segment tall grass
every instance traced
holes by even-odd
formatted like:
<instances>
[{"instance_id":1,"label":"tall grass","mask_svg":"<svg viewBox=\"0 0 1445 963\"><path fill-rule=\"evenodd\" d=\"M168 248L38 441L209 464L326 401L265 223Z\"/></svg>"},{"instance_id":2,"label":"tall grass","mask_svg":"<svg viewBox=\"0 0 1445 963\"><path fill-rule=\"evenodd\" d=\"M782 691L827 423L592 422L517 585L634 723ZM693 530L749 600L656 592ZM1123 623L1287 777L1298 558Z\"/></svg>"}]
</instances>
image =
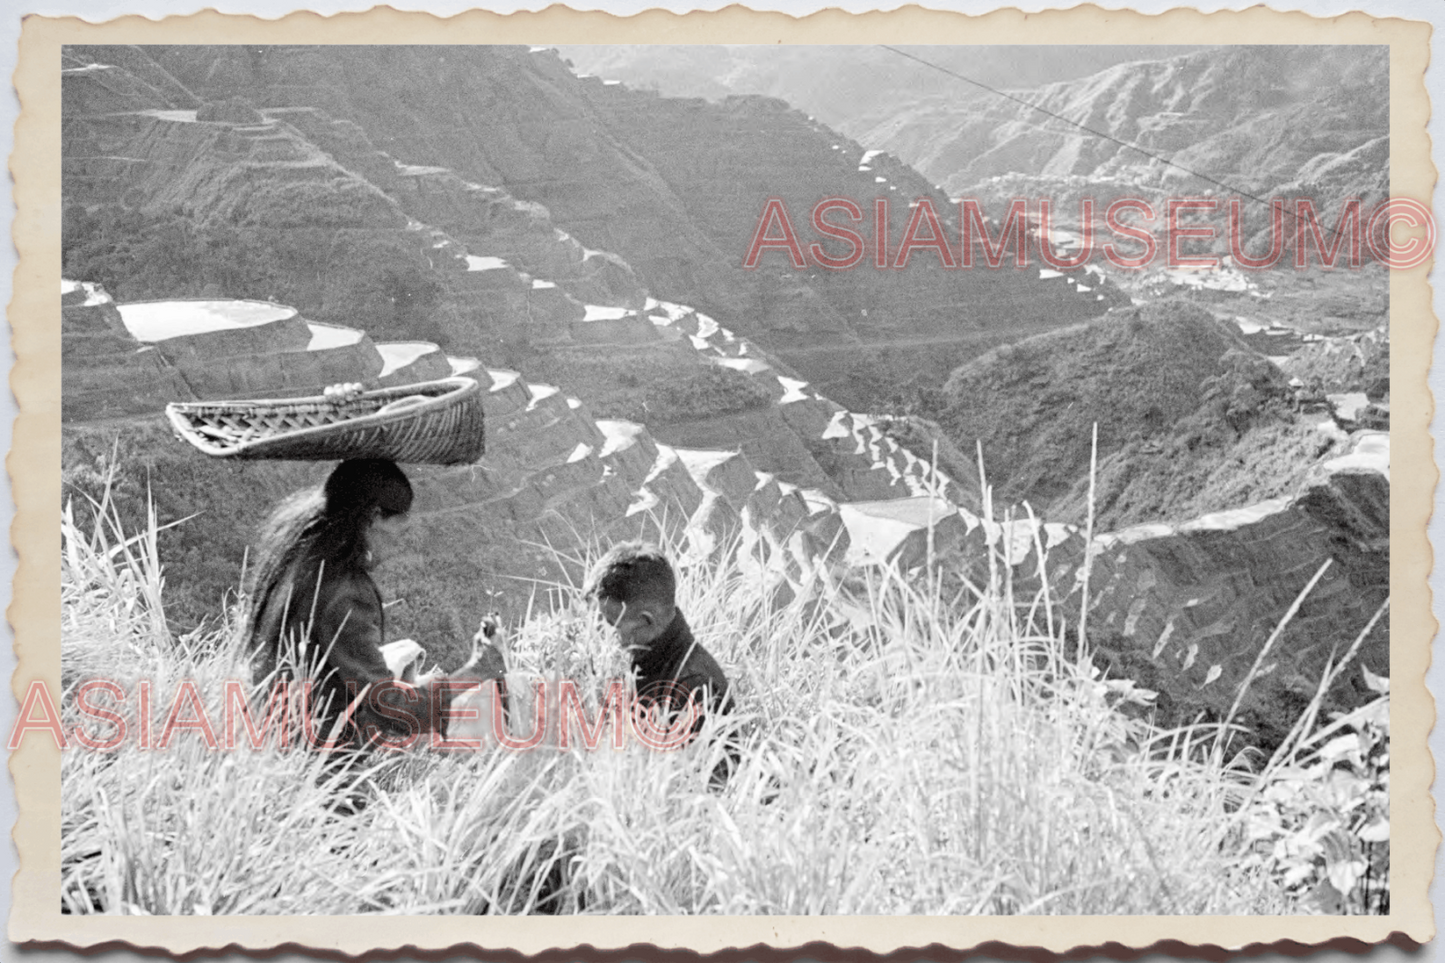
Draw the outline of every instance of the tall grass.
<instances>
[{"instance_id":1,"label":"tall grass","mask_svg":"<svg viewBox=\"0 0 1445 963\"><path fill-rule=\"evenodd\" d=\"M739 708L733 719L707 718L699 742L679 752L600 749L374 753L347 771L314 752L268 748L210 752L197 732L180 731L168 748L139 749L133 736L109 753L73 747L62 758L62 885L67 912L297 914L526 912L784 914L951 913L1230 914L1362 909L1388 909L1388 842L1379 861L1380 816L1380 710L1342 722L1261 777L1201 745L1215 730L1159 732L1136 709L1152 695L1069 657L1048 597L1017 599L1001 575L966 599L944 598L940 579L923 584L886 571L856 575L843 585L820 580L787 606L773 606L754 566L733 552L680 569L679 601L700 640L728 669ZM62 515L66 731L83 720L75 696L84 679L111 678L129 694L121 709L135 731L137 683L150 681L157 738L180 682L194 680L219 728L226 680L250 678L234 618L207 633L172 640L165 626L153 517L146 533L126 537L102 510L94 532L81 533L70 510ZM596 693L625 670L620 652L569 586L555 587L562 605L519 626L510 646L516 667ZM709 775L730 741L742 746L742 763L722 791L709 790ZM1374 807L1343 804L1340 772L1357 770ZM1335 905L1320 897L1325 880L1341 894ZM360 797L367 804L356 813L337 800Z\"/></svg>"}]
</instances>

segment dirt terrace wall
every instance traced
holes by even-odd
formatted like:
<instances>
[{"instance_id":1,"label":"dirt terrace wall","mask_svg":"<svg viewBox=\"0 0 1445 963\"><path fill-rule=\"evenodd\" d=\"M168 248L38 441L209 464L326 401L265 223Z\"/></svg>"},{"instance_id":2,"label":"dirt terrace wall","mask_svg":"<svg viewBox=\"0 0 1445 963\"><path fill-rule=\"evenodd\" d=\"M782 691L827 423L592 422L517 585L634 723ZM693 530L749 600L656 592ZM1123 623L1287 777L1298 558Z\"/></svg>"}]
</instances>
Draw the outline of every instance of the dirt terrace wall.
<instances>
[{"instance_id":1,"label":"dirt terrace wall","mask_svg":"<svg viewBox=\"0 0 1445 963\"><path fill-rule=\"evenodd\" d=\"M1096 538L1090 572L1087 635L1093 656L1116 676L1131 678L1156 691L1162 720L1176 725L1225 716L1266 642L1302 590L1326 560L1330 566L1271 649L1244 697L1237 720L1255 730L1255 743L1269 748L1284 736L1317 687L1331 659L1340 659L1389 595L1389 513L1388 434L1359 431L1349 454L1322 464L1295 495L1177 525L1144 525ZM1028 603L1041 590L1040 575L1046 575L1058 613L1076 628L1083 599L1084 533L1072 527L1049 525L1038 531L1027 519L999 526L960 512L968 530L955 544L956 524L941 525L934 544L945 570L986 583L990 557L1011 567L1016 598ZM1368 634L1355 661L1327 695L1325 712L1351 708L1370 696L1358 667L1389 675L1388 619ZM922 529L902 541L896 554L905 566L921 564Z\"/></svg>"},{"instance_id":2,"label":"dirt terrace wall","mask_svg":"<svg viewBox=\"0 0 1445 963\"><path fill-rule=\"evenodd\" d=\"M642 344L654 342L661 339L657 329L647 318L637 314L628 314L620 318L589 321L573 321L570 326L571 339L577 342L589 344Z\"/></svg>"},{"instance_id":3,"label":"dirt terrace wall","mask_svg":"<svg viewBox=\"0 0 1445 963\"><path fill-rule=\"evenodd\" d=\"M741 451L756 470L784 474L792 482L809 487L819 487L840 496L842 491L813 457L803 440L788 424L777 405L703 420L656 426L652 431L661 442L692 448Z\"/></svg>"},{"instance_id":4,"label":"dirt terrace wall","mask_svg":"<svg viewBox=\"0 0 1445 963\"><path fill-rule=\"evenodd\" d=\"M317 394L327 386L342 382L376 382L384 363L371 340L364 335L357 342L319 350L279 351L262 354L230 356L224 364L201 362L178 363L176 367L198 396L208 398L240 398L278 394L283 396Z\"/></svg>"},{"instance_id":5,"label":"dirt terrace wall","mask_svg":"<svg viewBox=\"0 0 1445 963\"><path fill-rule=\"evenodd\" d=\"M195 400L195 395L179 373L154 348L138 347L130 351L99 354L81 352L65 357L62 367L62 422L74 422L158 412L169 402Z\"/></svg>"},{"instance_id":6,"label":"dirt terrace wall","mask_svg":"<svg viewBox=\"0 0 1445 963\"><path fill-rule=\"evenodd\" d=\"M129 333L114 302L100 285L62 281L62 361L61 384L62 420L66 422L123 416L158 411L171 401L193 400L195 395L180 374L157 349L137 342Z\"/></svg>"}]
</instances>

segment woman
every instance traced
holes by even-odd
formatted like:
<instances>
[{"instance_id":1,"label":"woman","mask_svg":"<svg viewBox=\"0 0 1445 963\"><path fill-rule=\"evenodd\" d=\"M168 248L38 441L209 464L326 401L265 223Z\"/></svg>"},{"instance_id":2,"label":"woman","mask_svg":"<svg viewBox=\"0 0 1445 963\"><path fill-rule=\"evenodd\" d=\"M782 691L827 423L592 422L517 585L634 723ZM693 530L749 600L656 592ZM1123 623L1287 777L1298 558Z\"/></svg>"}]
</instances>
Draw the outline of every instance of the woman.
<instances>
[{"instance_id":1,"label":"woman","mask_svg":"<svg viewBox=\"0 0 1445 963\"><path fill-rule=\"evenodd\" d=\"M415 687L398 684L383 657L384 613L380 594L368 571L373 566L373 549L393 541L413 502L412 486L396 464L386 459L357 459L340 462L320 488L294 494L275 512L264 533L261 562L249 609L248 640L255 657L255 681L298 676L312 680L310 711L315 722L307 737L312 744L361 747L382 738L394 743L435 730L446 733L442 712L454 693L448 686L434 687L440 676L419 679ZM479 644L467 665L451 678L459 683L503 678L503 658L491 645ZM350 709L348 723L338 727Z\"/></svg>"}]
</instances>

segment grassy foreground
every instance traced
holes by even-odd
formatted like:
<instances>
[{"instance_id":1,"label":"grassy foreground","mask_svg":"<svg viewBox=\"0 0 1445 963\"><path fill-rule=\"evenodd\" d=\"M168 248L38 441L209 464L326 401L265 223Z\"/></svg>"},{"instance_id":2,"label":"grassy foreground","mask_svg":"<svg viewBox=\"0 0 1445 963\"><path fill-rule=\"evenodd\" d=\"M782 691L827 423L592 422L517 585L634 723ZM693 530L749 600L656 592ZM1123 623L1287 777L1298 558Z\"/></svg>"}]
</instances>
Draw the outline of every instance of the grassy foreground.
<instances>
[{"instance_id":1,"label":"grassy foreground","mask_svg":"<svg viewBox=\"0 0 1445 963\"><path fill-rule=\"evenodd\" d=\"M63 515L63 713L68 734L79 723L98 739L115 730L78 711L78 685L99 678L116 683L131 736L109 752L72 745L62 759L62 894L67 913L215 914L565 912L691 914L1221 914L1388 911L1388 696L1341 720L1315 720L1271 762L1226 754L1218 731L1159 732L1146 721L1150 694L1069 659L1047 599L1012 599L1001 583L963 604L889 575L812 593L828 601L769 608L751 567L735 559L683 568L679 601L698 635L734 679L745 761L721 793L706 786L720 740L667 754L639 746L508 751L377 753L366 762L365 809L338 814L339 778L318 753L268 748L208 751L200 732L180 729L165 749L137 746L138 683L150 682L155 740L184 681L193 679L216 729L222 728L225 681L250 678L231 617L218 632L175 639L167 633L154 517L142 535L127 537L112 523L84 533ZM574 680L590 702L623 667L613 644L575 598L552 614L534 616L515 632L512 659L526 671Z\"/></svg>"}]
</instances>

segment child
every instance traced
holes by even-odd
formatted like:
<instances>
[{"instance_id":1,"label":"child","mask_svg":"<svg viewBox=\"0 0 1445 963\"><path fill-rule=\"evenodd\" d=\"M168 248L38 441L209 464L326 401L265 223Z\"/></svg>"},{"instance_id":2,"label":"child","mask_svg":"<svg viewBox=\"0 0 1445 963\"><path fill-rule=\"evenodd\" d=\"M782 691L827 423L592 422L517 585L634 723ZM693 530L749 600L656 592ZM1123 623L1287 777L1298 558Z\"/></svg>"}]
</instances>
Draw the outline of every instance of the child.
<instances>
[{"instance_id":1,"label":"child","mask_svg":"<svg viewBox=\"0 0 1445 963\"><path fill-rule=\"evenodd\" d=\"M614 547L599 560L588 577L585 590L588 597L596 600L603 618L617 631L620 642L629 655L636 677L636 689L640 699L672 697L675 705L694 697L699 712L730 713L734 707L729 683L716 659L695 641L686 619L675 603L676 578L672 566L657 546L632 541ZM729 746L729 755L713 774L714 787L726 779L736 761L736 748ZM700 713L693 732L702 726Z\"/></svg>"}]
</instances>

